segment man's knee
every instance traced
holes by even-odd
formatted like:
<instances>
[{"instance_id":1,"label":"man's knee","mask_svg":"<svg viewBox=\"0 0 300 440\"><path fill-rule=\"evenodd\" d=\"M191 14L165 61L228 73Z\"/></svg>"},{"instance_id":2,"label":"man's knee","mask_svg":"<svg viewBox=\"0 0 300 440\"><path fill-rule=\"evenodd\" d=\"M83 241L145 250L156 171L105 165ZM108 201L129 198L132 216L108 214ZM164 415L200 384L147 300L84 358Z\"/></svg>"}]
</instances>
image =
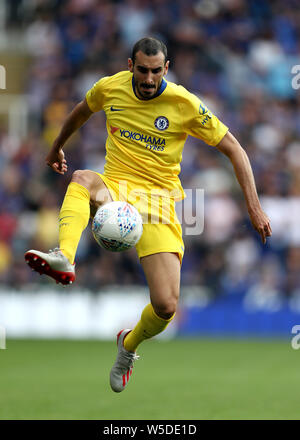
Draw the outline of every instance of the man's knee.
<instances>
[{"instance_id":1,"label":"man's knee","mask_svg":"<svg viewBox=\"0 0 300 440\"><path fill-rule=\"evenodd\" d=\"M87 170L76 170L72 176L72 182L75 182L85 187L89 191L90 195L90 202L92 210L92 217L96 211L101 205L112 201L113 200L110 194L108 189L99 175L93 171Z\"/></svg>"},{"instance_id":2,"label":"man's knee","mask_svg":"<svg viewBox=\"0 0 300 440\"><path fill-rule=\"evenodd\" d=\"M162 298L162 299L153 303L153 307L156 314L160 317L164 319L170 319L175 313L177 308L178 298L179 295L176 293L166 298Z\"/></svg>"},{"instance_id":3,"label":"man's knee","mask_svg":"<svg viewBox=\"0 0 300 440\"><path fill-rule=\"evenodd\" d=\"M75 182L83 186L89 190L90 192L92 184L92 180L90 176L90 173L86 170L77 170L73 173L71 181L74 182Z\"/></svg>"}]
</instances>

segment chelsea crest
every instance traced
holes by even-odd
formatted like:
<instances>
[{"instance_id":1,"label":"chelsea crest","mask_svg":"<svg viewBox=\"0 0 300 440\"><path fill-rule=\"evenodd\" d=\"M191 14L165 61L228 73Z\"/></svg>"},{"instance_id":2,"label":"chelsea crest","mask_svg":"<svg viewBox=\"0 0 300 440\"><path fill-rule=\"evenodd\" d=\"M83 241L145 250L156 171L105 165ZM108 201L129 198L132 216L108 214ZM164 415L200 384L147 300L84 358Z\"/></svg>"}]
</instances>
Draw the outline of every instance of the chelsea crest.
<instances>
[{"instance_id":1,"label":"chelsea crest","mask_svg":"<svg viewBox=\"0 0 300 440\"><path fill-rule=\"evenodd\" d=\"M167 118L163 116L160 116L155 119L154 124L157 129L161 131L166 130L169 126L169 122Z\"/></svg>"}]
</instances>

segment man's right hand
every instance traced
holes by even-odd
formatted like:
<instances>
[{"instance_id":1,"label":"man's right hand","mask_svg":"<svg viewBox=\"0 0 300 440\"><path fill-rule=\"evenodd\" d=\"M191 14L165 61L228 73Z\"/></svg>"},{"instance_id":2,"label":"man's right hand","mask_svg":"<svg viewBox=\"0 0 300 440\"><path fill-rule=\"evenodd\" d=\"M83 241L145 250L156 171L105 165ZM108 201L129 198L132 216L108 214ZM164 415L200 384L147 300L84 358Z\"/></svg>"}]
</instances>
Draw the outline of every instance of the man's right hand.
<instances>
[{"instance_id":1,"label":"man's right hand","mask_svg":"<svg viewBox=\"0 0 300 440\"><path fill-rule=\"evenodd\" d=\"M66 162L64 153L62 149L61 149L57 151L52 149L46 158L46 164L49 166L56 172L63 175L67 170L67 164Z\"/></svg>"},{"instance_id":2,"label":"man's right hand","mask_svg":"<svg viewBox=\"0 0 300 440\"><path fill-rule=\"evenodd\" d=\"M87 103L86 99L82 100L84 101L79 102L68 116L64 123L60 132L53 145L51 150L46 158L46 164L52 168L56 172L60 174L64 174L67 170L67 164L65 159L63 150L59 147L64 145L72 134L82 126L89 118L93 113L90 109Z\"/></svg>"}]
</instances>

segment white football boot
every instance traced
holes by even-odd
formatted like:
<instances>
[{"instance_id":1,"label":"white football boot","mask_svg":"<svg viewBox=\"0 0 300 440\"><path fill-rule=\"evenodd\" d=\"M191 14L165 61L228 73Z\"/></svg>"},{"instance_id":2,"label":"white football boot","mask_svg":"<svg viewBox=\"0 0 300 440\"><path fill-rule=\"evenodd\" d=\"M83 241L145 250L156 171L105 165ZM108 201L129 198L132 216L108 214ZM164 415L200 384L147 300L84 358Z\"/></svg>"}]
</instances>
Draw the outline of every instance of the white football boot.
<instances>
[{"instance_id":1,"label":"white football boot","mask_svg":"<svg viewBox=\"0 0 300 440\"><path fill-rule=\"evenodd\" d=\"M135 360L139 359L139 356L135 353L128 351L124 348L124 339L127 334L132 330L126 329L120 331L117 336L117 340L118 352L116 360L110 372L110 386L114 392L120 392L124 390L128 383L130 379L132 374L133 366Z\"/></svg>"},{"instance_id":2,"label":"white football boot","mask_svg":"<svg viewBox=\"0 0 300 440\"><path fill-rule=\"evenodd\" d=\"M75 264L71 264L69 261L57 247L47 253L45 253L35 250L30 250L25 253L25 259L28 265L35 271L39 273L47 275L55 279L57 284L62 283L63 285L72 284L75 280Z\"/></svg>"}]
</instances>

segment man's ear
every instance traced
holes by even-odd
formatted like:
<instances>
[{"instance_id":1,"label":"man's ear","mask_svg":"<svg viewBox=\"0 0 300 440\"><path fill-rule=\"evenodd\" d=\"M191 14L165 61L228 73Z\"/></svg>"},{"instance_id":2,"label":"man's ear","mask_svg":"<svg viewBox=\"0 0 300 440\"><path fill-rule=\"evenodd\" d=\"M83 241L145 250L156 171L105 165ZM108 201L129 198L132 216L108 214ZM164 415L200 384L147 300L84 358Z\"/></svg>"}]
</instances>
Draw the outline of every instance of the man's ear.
<instances>
[{"instance_id":1,"label":"man's ear","mask_svg":"<svg viewBox=\"0 0 300 440\"><path fill-rule=\"evenodd\" d=\"M165 65L164 70L164 74L165 76L168 72L169 64L169 60L168 60Z\"/></svg>"},{"instance_id":2,"label":"man's ear","mask_svg":"<svg viewBox=\"0 0 300 440\"><path fill-rule=\"evenodd\" d=\"M128 70L131 72L133 72L133 62L131 58L128 58Z\"/></svg>"}]
</instances>

